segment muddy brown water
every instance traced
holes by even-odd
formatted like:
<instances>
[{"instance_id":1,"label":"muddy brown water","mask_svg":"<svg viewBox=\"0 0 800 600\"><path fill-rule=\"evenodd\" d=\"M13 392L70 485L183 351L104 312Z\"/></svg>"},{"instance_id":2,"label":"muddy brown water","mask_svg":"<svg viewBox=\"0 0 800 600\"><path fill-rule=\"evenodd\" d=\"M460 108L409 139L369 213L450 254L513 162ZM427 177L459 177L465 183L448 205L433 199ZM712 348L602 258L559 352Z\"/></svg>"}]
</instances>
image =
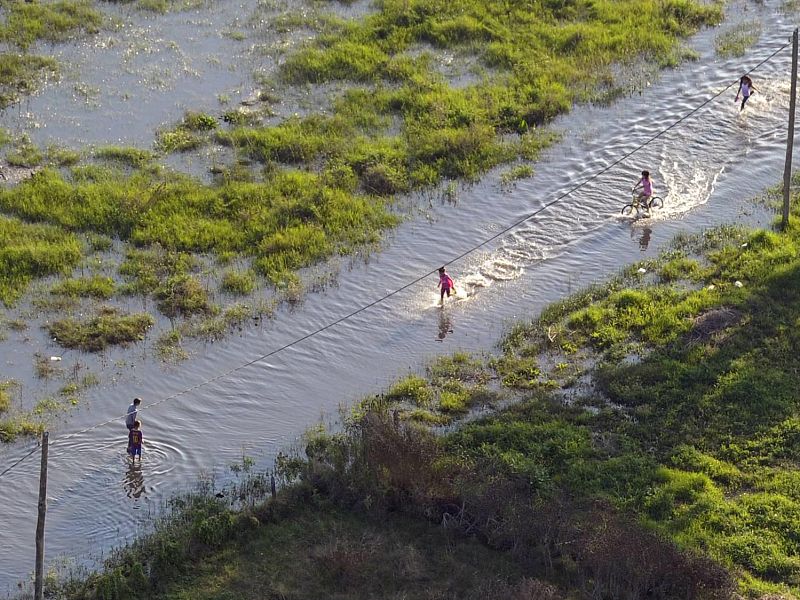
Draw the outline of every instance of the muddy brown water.
<instances>
[{"instance_id":1,"label":"muddy brown water","mask_svg":"<svg viewBox=\"0 0 800 600\"><path fill-rule=\"evenodd\" d=\"M565 137L537 163L535 176L503 191L498 169L473 186L460 186L455 204L435 196L410 199L415 216L388 235L382 249L365 259L338 259L336 284L258 326L247 327L220 342L194 346L191 359L173 367L157 361L148 343L96 357L65 352L62 363L67 367L78 362L101 374L101 384L51 428L47 560L52 565L66 560L89 565L142 529L170 494L191 488L200 478L231 479L229 465L251 455L264 469L310 425L334 420L339 407L386 388L396 377L421 370L431 358L454 351L491 352L510 323L535 315L543 306L640 258L654 256L680 231L699 231L720 223L766 224L773 216L749 200L780 180L783 168L790 53L783 51L753 75L759 90L743 113L734 102L734 88L618 166L548 210L450 267L460 294L443 309L438 308L435 276L342 323L275 355L206 385L200 384L321 327L446 262L532 212L625 154L738 78L743 69L759 62L787 42L796 19L776 2L732 5L723 28L698 34L689 42L701 58L643 84L643 92L606 107L582 107L554 123ZM255 51L252 39L239 42L218 33L236 25L253 6L224 2L166 17L120 11L125 27L110 36L59 50L60 58L72 66L63 80L0 119L10 129L28 132L37 144L55 141L71 146L118 144L149 146L156 126L175 122L187 107L219 111L218 95L230 94L232 104L252 93L252 67L268 69L275 60ZM39 461L33 456L0 481L0 593L12 594L32 571ZM19 380L32 396L55 393L59 384L35 379L31 354L57 355L64 353L35 328L0 341L1 376ZM140 469L130 470L124 453L125 431L121 420L75 435L64 443L58 440L123 413L134 395L148 403L178 394L141 414L146 445ZM640 169L649 168L666 207L650 219L630 220L617 216ZM764 33L743 58L721 60L714 53L714 37L738 21L760 20ZM8 465L30 451L31 441L0 447L0 465Z\"/></svg>"}]
</instances>

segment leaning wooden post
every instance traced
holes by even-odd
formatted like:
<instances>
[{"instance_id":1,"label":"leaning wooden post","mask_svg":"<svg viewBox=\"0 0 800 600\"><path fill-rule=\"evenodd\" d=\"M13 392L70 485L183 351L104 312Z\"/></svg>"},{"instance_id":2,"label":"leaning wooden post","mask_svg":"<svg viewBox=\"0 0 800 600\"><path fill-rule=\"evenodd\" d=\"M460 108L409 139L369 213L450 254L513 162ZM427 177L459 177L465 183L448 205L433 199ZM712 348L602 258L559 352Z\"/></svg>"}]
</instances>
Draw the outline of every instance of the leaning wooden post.
<instances>
[{"instance_id":1,"label":"leaning wooden post","mask_svg":"<svg viewBox=\"0 0 800 600\"><path fill-rule=\"evenodd\" d=\"M40 478L38 508L38 516L36 534L36 554L35 577L35 587L34 600L43 600L43 573L44 551L44 541L46 506L47 468L48 464L49 432L43 432L41 443L42 448L41 459Z\"/></svg>"},{"instance_id":2,"label":"leaning wooden post","mask_svg":"<svg viewBox=\"0 0 800 600\"><path fill-rule=\"evenodd\" d=\"M790 206L790 195L793 145L794 137L795 107L797 80L798 56L798 28L793 31L791 90L789 112L789 120L786 153L783 188L783 206L781 228L785 230L788 226Z\"/></svg>"}]
</instances>

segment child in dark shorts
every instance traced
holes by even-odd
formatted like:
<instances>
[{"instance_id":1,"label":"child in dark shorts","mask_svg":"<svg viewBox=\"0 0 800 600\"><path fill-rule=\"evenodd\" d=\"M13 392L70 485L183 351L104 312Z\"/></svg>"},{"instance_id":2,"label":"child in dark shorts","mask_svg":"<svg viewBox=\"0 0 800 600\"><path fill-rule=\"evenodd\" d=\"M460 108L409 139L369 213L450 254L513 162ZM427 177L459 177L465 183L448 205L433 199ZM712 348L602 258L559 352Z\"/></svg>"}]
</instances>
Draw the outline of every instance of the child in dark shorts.
<instances>
[{"instance_id":1,"label":"child in dark shorts","mask_svg":"<svg viewBox=\"0 0 800 600\"><path fill-rule=\"evenodd\" d=\"M141 425L140 421L136 420L133 428L129 431L128 448L128 453L131 457L134 461L137 455L141 461L141 455L143 436L140 429Z\"/></svg>"}]
</instances>

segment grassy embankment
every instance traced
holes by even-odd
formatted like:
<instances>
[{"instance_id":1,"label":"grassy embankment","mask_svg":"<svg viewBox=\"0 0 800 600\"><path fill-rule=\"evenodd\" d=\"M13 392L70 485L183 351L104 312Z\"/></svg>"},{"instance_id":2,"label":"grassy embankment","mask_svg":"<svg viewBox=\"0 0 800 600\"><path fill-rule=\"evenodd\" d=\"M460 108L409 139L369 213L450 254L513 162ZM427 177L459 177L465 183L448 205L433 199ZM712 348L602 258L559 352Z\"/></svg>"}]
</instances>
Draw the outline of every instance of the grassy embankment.
<instances>
[{"instance_id":1,"label":"grassy embankment","mask_svg":"<svg viewBox=\"0 0 800 600\"><path fill-rule=\"evenodd\" d=\"M548 307L536 320L516 326L503 341L501 355L487 359L457 354L431 364L425 377L411 376L397 383L385 395L364 401L342 434L310 434L305 457L279 459L279 473L295 483L276 504L235 515L216 504L224 519L198 511L172 543L187 550L169 572L147 559L146 544L165 544L158 536L117 557L107 572L70 597L88 597L114 583L121 591L142 568L152 576L139 581L155 597L257 597L241 581L260 571L260 594L305 597L293 569L279 573L266 567L279 553L296 547L300 564L319 555L293 543L264 554L263 564L252 551L291 526L305 527L313 506L315 526L342 520L370 529L382 515L391 534L396 512L445 524L441 534L457 549L477 538L509 561L503 585L518 586L522 575L559 586L558 598L728 598L735 586L747 598L800 597L800 496L796 466L800 433L796 356L800 347L800 213L796 210L787 233L721 228L699 236L682 236L661 258L628 268L620 277ZM324 540L337 550L337 583L324 578L332 565L322 562L310 579L345 598L357 598L378 581L365 581L364 541L354 547L347 532L339 542ZM445 422L477 406L514 398L512 406L437 437L419 422ZM297 521L271 518L270 512L285 504L300 512ZM383 594L402 593L403 585L383 579ZM215 544L197 541L209 531L223 532ZM415 597L457 597L446 592ZM488 597L510 597L508 590Z\"/></svg>"}]
</instances>

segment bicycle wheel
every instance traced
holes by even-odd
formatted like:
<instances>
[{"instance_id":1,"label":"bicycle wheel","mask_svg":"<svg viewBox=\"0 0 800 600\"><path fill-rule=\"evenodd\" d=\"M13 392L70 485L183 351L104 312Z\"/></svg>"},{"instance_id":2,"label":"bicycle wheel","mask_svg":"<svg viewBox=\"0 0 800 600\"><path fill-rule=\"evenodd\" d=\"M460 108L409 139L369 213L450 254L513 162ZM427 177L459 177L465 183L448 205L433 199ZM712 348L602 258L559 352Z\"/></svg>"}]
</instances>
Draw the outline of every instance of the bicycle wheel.
<instances>
[{"instance_id":1,"label":"bicycle wheel","mask_svg":"<svg viewBox=\"0 0 800 600\"><path fill-rule=\"evenodd\" d=\"M638 209L633 204L629 204L627 205L626 205L622 208L621 213L624 216L629 216L635 212L639 213L638 212Z\"/></svg>"},{"instance_id":2,"label":"bicycle wheel","mask_svg":"<svg viewBox=\"0 0 800 600\"><path fill-rule=\"evenodd\" d=\"M659 197L653 197L648 204L648 208L650 209L654 208L659 209L663 207L663 199Z\"/></svg>"}]
</instances>

